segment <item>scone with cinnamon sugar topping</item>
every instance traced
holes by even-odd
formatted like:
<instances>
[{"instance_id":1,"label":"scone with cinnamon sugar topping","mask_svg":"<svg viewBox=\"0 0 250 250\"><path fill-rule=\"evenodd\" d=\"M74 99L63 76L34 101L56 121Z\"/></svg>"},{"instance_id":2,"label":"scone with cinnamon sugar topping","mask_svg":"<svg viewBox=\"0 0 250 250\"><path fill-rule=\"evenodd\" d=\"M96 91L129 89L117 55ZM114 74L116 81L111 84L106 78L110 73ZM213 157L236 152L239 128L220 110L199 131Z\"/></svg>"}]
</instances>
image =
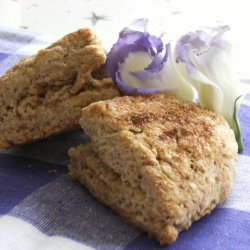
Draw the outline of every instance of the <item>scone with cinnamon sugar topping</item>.
<instances>
[{"instance_id":1,"label":"scone with cinnamon sugar topping","mask_svg":"<svg viewBox=\"0 0 250 250\"><path fill-rule=\"evenodd\" d=\"M230 193L234 181L237 158L237 145L233 132L223 117L208 111L195 104L170 96L160 94L149 96L125 96L92 104L83 109L80 125L91 138L91 144L79 146L70 150L70 158L69 173L72 178L79 181L88 188L93 195L103 203L109 206L127 221L146 231L152 237L156 239L163 245L173 243L177 238L180 231L188 229L194 221L209 213L219 204L223 203Z\"/></svg>"}]
</instances>

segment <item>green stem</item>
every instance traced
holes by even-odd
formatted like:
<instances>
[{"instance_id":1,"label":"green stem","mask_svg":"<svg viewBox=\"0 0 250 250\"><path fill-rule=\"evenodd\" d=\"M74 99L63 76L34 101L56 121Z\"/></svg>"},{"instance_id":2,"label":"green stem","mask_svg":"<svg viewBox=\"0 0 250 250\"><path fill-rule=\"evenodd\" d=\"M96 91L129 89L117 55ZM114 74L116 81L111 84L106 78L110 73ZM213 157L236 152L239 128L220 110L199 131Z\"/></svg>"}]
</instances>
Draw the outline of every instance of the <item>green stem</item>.
<instances>
[{"instance_id":1,"label":"green stem","mask_svg":"<svg viewBox=\"0 0 250 250\"><path fill-rule=\"evenodd\" d=\"M236 140L238 144L238 152L241 153L244 149L244 147L242 139L240 126L238 118L240 106L240 102L239 100L242 96L241 94L235 101L234 106L233 123L233 128L235 135Z\"/></svg>"}]
</instances>

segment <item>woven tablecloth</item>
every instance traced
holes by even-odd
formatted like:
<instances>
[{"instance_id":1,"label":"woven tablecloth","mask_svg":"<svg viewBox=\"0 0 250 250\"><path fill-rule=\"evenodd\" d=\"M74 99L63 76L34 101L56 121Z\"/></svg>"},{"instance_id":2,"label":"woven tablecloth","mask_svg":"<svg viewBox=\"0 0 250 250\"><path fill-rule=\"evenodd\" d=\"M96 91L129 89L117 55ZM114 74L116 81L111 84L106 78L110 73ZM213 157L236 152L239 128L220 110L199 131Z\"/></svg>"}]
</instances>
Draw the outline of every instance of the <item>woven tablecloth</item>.
<instances>
[{"instance_id":1,"label":"woven tablecloth","mask_svg":"<svg viewBox=\"0 0 250 250\"><path fill-rule=\"evenodd\" d=\"M173 245L163 248L155 241L148 238L146 234L127 224L108 208L96 201L84 187L77 183L71 182L67 175L68 156L67 152L70 147L89 140L81 130L74 131L32 144L0 151L0 250L62 249L109 249L188 249L209 249L250 249L250 127L250 95L246 95L240 110L240 118L245 148L244 152L240 154L237 169L237 175L233 191L226 203L216 209L209 215L194 223L189 230L181 233L177 241ZM50 42L51 38L40 34L36 34L23 30L16 30L0 27L0 74L2 74L10 67L22 58L33 54L40 48L44 47Z\"/></svg>"}]
</instances>

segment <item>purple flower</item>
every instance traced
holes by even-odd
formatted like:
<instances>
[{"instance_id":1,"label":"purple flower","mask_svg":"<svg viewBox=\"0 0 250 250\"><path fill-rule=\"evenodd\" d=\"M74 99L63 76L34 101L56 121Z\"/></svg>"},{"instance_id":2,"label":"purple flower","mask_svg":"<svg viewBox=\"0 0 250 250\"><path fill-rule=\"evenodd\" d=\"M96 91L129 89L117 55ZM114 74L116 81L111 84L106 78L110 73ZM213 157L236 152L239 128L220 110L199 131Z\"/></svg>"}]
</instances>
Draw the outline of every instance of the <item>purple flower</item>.
<instances>
[{"instance_id":1,"label":"purple flower","mask_svg":"<svg viewBox=\"0 0 250 250\"><path fill-rule=\"evenodd\" d=\"M169 84L168 78L171 71L167 69L167 65L170 61L169 54L170 56L170 44L164 45L162 39L151 34L146 31L146 27L148 20L144 19L140 19L136 21L136 25L141 27L143 31L135 30L128 28L123 29L120 33L118 41L113 46L107 56L106 67L108 73L116 83L121 92L127 94L148 94L161 91L172 91L177 88L173 83Z\"/></svg>"}]
</instances>

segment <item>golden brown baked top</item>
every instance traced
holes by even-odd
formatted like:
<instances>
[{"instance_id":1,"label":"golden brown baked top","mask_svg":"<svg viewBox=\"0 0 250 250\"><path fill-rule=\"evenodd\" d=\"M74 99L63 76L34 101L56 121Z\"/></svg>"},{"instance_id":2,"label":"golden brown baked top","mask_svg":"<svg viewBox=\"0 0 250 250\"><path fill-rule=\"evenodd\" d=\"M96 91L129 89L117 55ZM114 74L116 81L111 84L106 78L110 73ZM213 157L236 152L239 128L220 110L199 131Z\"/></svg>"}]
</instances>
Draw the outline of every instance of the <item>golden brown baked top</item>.
<instances>
[{"instance_id":1,"label":"golden brown baked top","mask_svg":"<svg viewBox=\"0 0 250 250\"><path fill-rule=\"evenodd\" d=\"M75 78L78 77L78 73L89 75L89 79L91 77L90 73L100 67L106 60L106 54L104 49L102 46L100 41L90 29L81 29L67 35L58 41L52 44L48 47L39 51L36 55L22 60L17 64L6 72L0 79L0 84L10 84L14 87L18 87L13 85L19 84L27 88L28 93L32 94L36 94L41 92L44 86L48 85L51 86L60 86L64 85L64 82L70 80L74 82ZM13 89L14 94L16 89ZM36 88L34 90L30 87Z\"/></svg>"},{"instance_id":2,"label":"golden brown baked top","mask_svg":"<svg viewBox=\"0 0 250 250\"><path fill-rule=\"evenodd\" d=\"M225 119L219 115L202 108L198 105L175 97L162 94L148 96L126 96L106 101L93 104L83 110L83 122L87 116L92 122L95 118L103 125L105 121L105 127L115 131L123 129L133 132L137 134L143 133L147 139L146 140L148 144L153 145L158 149L157 155L164 161L164 154L161 152L171 149L183 150L192 155L197 159L207 156L211 153L211 147L215 150L223 146L223 140L231 140L234 136ZM222 131L226 128L226 136ZM103 117L103 122L98 120Z\"/></svg>"}]
</instances>

